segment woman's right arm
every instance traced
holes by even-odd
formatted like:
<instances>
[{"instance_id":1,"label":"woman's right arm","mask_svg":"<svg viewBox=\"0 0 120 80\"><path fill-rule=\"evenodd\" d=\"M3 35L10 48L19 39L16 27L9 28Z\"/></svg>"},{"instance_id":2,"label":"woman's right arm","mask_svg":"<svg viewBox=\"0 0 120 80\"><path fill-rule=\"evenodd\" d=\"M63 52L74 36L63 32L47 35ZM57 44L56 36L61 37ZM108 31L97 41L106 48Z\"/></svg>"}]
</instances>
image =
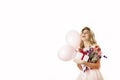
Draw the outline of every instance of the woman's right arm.
<instances>
[{"instance_id":1,"label":"woman's right arm","mask_svg":"<svg viewBox=\"0 0 120 80\"><path fill-rule=\"evenodd\" d=\"M81 64L77 64L77 66L81 71L82 69L82 68Z\"/></svg>"}]
</instances>

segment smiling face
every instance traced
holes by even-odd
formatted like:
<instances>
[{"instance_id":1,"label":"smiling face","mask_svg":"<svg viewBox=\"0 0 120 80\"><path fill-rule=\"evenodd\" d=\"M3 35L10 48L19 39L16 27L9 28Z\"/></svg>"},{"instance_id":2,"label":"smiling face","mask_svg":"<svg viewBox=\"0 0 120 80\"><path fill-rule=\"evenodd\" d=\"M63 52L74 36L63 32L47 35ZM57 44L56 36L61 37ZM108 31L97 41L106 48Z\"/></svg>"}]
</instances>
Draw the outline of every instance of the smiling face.
<instances>
[{"instance_id":1,"label":"smiling face","mask_svg":"<svg viewBox=\"0 0 120 80\"><path fill-rule=\"evenodd\" d=\"M83 41L88 41L90 38L90 31L86 29L82 31L81 38Z\"/></svg>"},{"instance_id":2,"label":"smiling face","mask_svg":"<svg viewBox=\"0 0 120 80\"><path fill-rule=\"evenodd\" d=\"M96 42L94 34L89 27L84 27L81 31L81 33L80 38L81 36L80 48L84 48L85 46L85 44L94 45L98 43Z\"/></svg>"}]
</instances>

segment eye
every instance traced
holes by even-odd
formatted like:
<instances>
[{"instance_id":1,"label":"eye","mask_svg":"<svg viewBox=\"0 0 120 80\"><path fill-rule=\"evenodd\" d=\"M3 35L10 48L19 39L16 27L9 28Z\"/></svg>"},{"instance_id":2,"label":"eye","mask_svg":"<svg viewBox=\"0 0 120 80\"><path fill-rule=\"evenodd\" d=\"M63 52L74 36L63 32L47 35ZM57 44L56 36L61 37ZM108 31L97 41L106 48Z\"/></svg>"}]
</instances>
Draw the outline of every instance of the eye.
<instances>
[{"instance_id":1,"label":"eye","mask_svg":"<svg viewBox=\"0 0 120 80\"><path fill-rule=\"evenodd\" d=\"M89 34L89 32L83 32L83 34Z\"/></svg>"},{"instance_id":2,"label":"eye","mask_svg":"<svg viewBox=\"0 0 120 80\"><path fill-rule=\"evenodd\" d=\"M82 34L89 34L89 31L88 30L84 30Z\"/></svg>"}]
</instances>

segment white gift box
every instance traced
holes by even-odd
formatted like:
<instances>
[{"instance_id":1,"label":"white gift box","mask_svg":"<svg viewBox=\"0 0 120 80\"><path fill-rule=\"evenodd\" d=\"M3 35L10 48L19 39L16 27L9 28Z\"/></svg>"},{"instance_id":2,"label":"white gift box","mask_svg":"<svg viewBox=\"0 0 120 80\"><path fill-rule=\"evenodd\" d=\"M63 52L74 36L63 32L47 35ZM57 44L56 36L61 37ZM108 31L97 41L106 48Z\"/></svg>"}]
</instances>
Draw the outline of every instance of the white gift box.
<instances>
[{"instance_id":1,"label":"white gift box","mask_svg":"<svg viewBox=\"0 0 120 80\"><path fill-rule=\"evenodd\" d=\"M80 59L81 61L81 63L84 61L88 61L89 57L88 55L78 52L77 51L75 58L76 59ZM81 64L82 68L83 68L83 73L86 69L86 66L82 64ZM83 58L82 59L82 57L83 57Z\"/></svg>"},{"instance_id":2,"label":"white gift box","mask_svg":"<svg viewBox=\"0 0 120 80\"><path fill-rule=\"evenodd\" d=\"M88 55L86 55L79 52L76 53L75 59L81 59L82 61L88 61L89 57ZM82 57L83 57L83 60ZM83 56L84 56L84 57Z\"/></svg>"}]
</instances>

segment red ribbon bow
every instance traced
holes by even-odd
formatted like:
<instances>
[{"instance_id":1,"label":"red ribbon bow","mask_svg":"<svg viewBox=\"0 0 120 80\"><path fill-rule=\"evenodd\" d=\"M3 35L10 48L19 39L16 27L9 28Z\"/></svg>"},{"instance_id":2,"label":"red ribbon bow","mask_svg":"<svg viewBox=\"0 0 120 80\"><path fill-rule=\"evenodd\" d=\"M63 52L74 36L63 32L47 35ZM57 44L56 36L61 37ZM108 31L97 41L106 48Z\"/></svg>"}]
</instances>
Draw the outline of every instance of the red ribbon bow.
<instances>
[{"instance_id":1,"label":"red ribbon bow","mask_svg":"<svg viewBox=\"0 0 120 80\"><path fill-rule=\"evenodd\" d=\"M83 49L78 50L83 54L82 58L80 59L83 60L84 56L87 55L87 52L83 51Z\"/></svg>"}]
</instances>

